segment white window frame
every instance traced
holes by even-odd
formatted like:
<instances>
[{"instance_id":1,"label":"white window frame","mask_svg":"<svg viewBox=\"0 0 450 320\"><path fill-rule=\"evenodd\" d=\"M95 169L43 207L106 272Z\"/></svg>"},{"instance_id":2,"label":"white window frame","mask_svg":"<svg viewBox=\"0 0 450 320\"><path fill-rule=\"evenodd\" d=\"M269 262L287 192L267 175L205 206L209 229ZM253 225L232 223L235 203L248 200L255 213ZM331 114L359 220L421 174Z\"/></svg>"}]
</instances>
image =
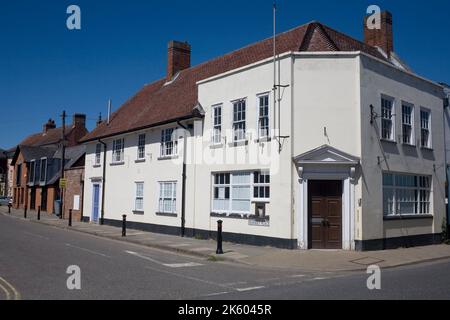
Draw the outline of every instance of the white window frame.
<instances>
[{"instance_id":1,"label":"white window frame","mask_svg":"<svg viewBox=\"0 0 450 320\"><path fill-rule=\"evenodd\" d=\"M381 133L380 131L380 136L382 140L390 141L395 142L395 122L396 124L395 117L395 99L391 97L384 95L382 95L380 99L381 107L381 112L380 116L381 122L380 127ZM390 113L390 117L386 117L384 111L383 101L387 101L391 103ZM385 122L390 122L391 128L389 137L384 137L384 131L385 133L384 126Z\"/></svg>"},{"instance_id":2,"label":"white window frame","mask_svg":"<svg viewBox=\"0 0 450 320\"><path fill-rule=\"evenodd\" d=\"M136 181L135 184L135 198L134 211L141 212L145 211L144 210L144 193L145 195L144 182L142 181ZM141 202L141 207L138 207L138 203L139 199ZM140 191L138 186L142 186L142 188ZM138 192L141 191L141 194Z\"/></svg>"},{"instance_id":3,"label":"white window frame","mask_svg":"<svg viewBox=\"0 0 450 320\"><path fill-rule=\"evenodd\" d=\"M270 99L270 94L269 92L265 92L257 95L256 104L257 104L256 108L257 124L257 133L258 139L265 139L269 138L271 134L270 131L270 112L271 108ZM261 111L261 107L260 102L262 98L267 98L267 116L261 116L260 111ZM261 121L263 118L267 118L267 134L265 135L261 135Z\"/></svg>"},{"instance_id":4,"label":"white window frame","mask_svg":"<svg viewBox=\"0 0 450 320\"><path fill-rule=\"evenodd\" d=\"M252 189L252 202L270 202L270 182L271 178L269 170L257 170L252 173L252 180L253 184ZM259 177L264 176L264 177L268 176L269 178L269 182L265 181L263 182L259 181L255 182L255 177L257 172ZM260 188L264 188L264 193L264 197L260 197ZM266 190L265 188L269 188L269 197L266 197ZM255 188L258 188L258 196L255 196ZM263 179L266 180L266 178Z\"/></svg>"},{"instance_id":5,"label":"white window frame","mask_svg":"<svg viewBox=\"0 0 450 320\"><path fill-rule=\"evenodd\" d=\"M414 105L404 101L402 101L401 108L401 113L402 111L401 117L402 129L401 127L402 133L402 141L401 139L402 144L409 145L415 145L415 130L414 123L415 119L414 114ZM405 125L410 127L409 142L405 141L404 129ZM409 123L404 121L406 120L405 119L404 108L409 108L410 110L410 116Z\"/></svg>"},{"instance_id":6,"label":"white window frame","mask_svg":"<svg viewBox=\"0 0 450 320\"><path fill-rule=\"evenodd\" d=\"M178 140L175 135L177 128L166 128L161 130L160 156L161 158L176 156L178 152ZM170 131L170 134L166 133ZM169 150L171 150L170 152L169 154Z\"/></svg>"},{"instance_id":7,"label":"white window frame","mask_svg":"<svg viewBox=\"0 0 450 320\"><path fill-rule=\"evenodd\" d=\"M242 98L244 99L240 99L232 101L232 135L233 133L232 141L235 142L246 141L247 139L246 135L247 129L246 118L247 120L247 98ZM239 120L235 120L235 106L242 103L244 103L244 108L242 113L242 110L237 112L244 115L243 120L242 118ZM243 125L243 129L241 128L237 128L235 127L242 125Z\"/></svg>"},{"instance_id":8,"label":"white window frame","mask_svg":"<svg viewBox=\"0 0 450 320\"><path fill-rule=\"evenodd\" d=\"M98 166L99 165L101 164L101 149L102 145L99 143L97 143L96 146L95 152L94 165Z\"/></svg>"},{"instance_id":9,"label":"white window frame","mask_svg":"<svg viewBox=\"0 0 450 320\"><path fill-rule=\"evenodd\" d=\"M47 159L48 158L44 157L39 160L41 160L40 165L40 174L39 181L40 183L44 183L46 182L47 174ZM45 164L44 168L42 168L43 163L44 164L45 162ZM42 176L44 176L44 178L42 181ZM45 170L41 170L43 169L44 169Z\"/></svg>"},{"instance_id":10,"label":"white window frame","mask_svg":"<svg viewBox=\"0 0 450 320\"><path fill-rule=\"evenodd\" d=\"M216 145L222 143L222 133L223 113L223 109L222 104L216 104L211 107L212 113L211 121L212 123L212 135L211 140L212 138L212 144ZM216 112L218 109L220 112L220 116L216 116ZM218 120L217 122L215 121Z\"/></svg>"},{"instance_id":11,"label":"white window frame","mask_svg":"<svg viewBox=\"0 0 450 320\"><path fill-rule=\"evenodd\" d=\"M431 149L432 147L432 134L431 130L432 126L432 117L431 110L423 107L421 108L420 109L420 117L419 115L420 123L420 145L422 148L426 148ZM422 137L422 131L425 130L428 132L428 139L426 145L424 145ZM422 118L422 113L425 112L428 114L427 125L427 129L424 125Z\"/></svg>"},{"instance_id":12,"label":"white window frame","mask_svg":"<svg viewBox=\"0 0 450 320\"><path fill-rule=\"evenodd\" d=\"M407 216L412 215L432 215L431 210L432 184L432 176L411 174L403 174L388 172L383 172L382 192L383 194L383 215L386 217L395 217L405 215ZM399 213L400 209L400 203L410 202L412 201L402 201L401 191L414 191L414 199L413 204L415 212ZM385 191L388 190L393 194L392 207L393 213L385 212ZM416 178L416 186L405 186L397 183L397 177L410 178ZM392 185L384 185L384 175L392 175ZM423 183L428 180L429 186L424 186ZM427 194L426 201L422 196Z\"/></svg>"},{"instance_id":13,"label":"white window frame","mask_svg":"<svg viewBox=\"0 0 450 320\"><path fill-rule=\"evenodd\" d=\"M146 139L146 134L144 133L138 135L138 140L137 155L137 159L139 160L141 160L145 159L145 155Z\"/></svg>"},{"instance_id":14,"label":"white window frame","mask_svg":"<svg viewBox=\"0 0 450 320\"><path fill-rule=\"evenodd\" d=\"M177 181L158 181L159 188L158 193L158 200L157 204L158 204L157 212L160 213L177 214ZM168 184L172 185L172 190L170 198L164 196L163 191L163 186L166 185L170 185ZM164 208L163 202L161 202L165 200L168 200L172 202L172 211L165 211Z\"/></svg>"},{"instance_id":15,"label":"white window frame","mask_svg":"<svg viewBox=\"0 0 450 320\"><path fill-rule=\"evenodd\" d=\"M35 159L34 159L30 161L30 170L28 178L28 183L34 183L35 181L36 168L36 164Z\"/></svg>"},{"instance_id":16,"label":"white window frame","mask_svg":"<svg viewBox=\"0 0 450 320\"><path fill-rule=\"evenodd\" d=\"M112 159L112 163L120 163L124 161L124 138L119 138L121 139L117 139L113 140ZM118 146L120 140L120 149Z\"/></svg>"},{"instance_id":17,"label":"white window frame","mask_svg":"<svg viewBox=\"0 0 450 320\"><path fill-rule=\"evenodd\" d=\"M212 175L212 185L211 208L211 212L221 213L226 214L236 213L237 214L251 214L252 207L252 203L257 202L270 202L270 198L254 198L254 187L265 186L269 186L269 194L270 192L270 183L254 183L254 176L255 172L261 172L270 174L269 170L262 170L256 169L258 170L235 171L219 172L214 172ZM229 198L216 198L221 200L226 199L228 200L228 209L218 209L214 208L215 192L215 188L229 188ZM245 187L248 186L250 190L249 199L237 199L233 197L233 187ZM233 200L249 200L249 210L247 211L233 210ZM238 174L249 174L249 182L240 184L234 182L234 176ZM229 175L229 183L227 184L225 178L223 183L215 183L215 176L222 174ZM226 190L224 190L224 194L226 194Z\"/></svg>"}]
</instances>

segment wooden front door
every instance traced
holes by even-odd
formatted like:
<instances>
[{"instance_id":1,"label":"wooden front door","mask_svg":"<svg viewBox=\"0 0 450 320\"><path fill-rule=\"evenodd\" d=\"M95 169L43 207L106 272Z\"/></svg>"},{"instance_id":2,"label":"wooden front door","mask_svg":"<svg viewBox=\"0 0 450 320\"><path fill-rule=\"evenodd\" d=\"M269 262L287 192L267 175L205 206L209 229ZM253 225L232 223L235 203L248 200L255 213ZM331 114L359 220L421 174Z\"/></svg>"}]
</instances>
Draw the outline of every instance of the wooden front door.
<instances>
[{"instance_id":1,"label":"wooden front door","mask_svg":"<svg viewBox=\"0 0 450 320\"><path fill-rule=\"evenodd\" d=\"M309 248L316 249L342 249L342 181L338 180L310 180L308 184L309 203L308 204L309 238Z\"/></svg>"}]
</instances>

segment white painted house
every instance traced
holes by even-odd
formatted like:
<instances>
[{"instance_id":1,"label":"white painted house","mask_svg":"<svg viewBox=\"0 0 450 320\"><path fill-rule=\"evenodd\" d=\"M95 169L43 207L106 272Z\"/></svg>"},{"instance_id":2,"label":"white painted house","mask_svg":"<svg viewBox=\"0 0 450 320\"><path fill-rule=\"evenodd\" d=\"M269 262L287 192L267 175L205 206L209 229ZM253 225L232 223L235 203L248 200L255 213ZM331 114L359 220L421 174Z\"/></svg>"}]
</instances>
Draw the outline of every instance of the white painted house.
<instances>
[{"instance_id":1,"label":"white painted house","mask_svg":"<svg viewBox=\"0 0 450 320\"><path fill-rule=\"evenodd\" d=\"M169 42L167 76L143 88L112 114L110 121L101 124L83 139L87 146L85 177L84 216L88 220L120 225L123 213L127 215L128 226L151 231L202 237L214 237L218 219L223 221L224 240L289 248L316 248L370 250L418 244L430 244L439 241L445 209L445 173L442 87L411 72L393 52L392 16L383 12L381 30L365 30L366 43L358 41L316 21L276 35L276 60L274 64L272 39L267 39L196 66L190 67L190 47L187 43Z\"/></svg>"}]
</instances>

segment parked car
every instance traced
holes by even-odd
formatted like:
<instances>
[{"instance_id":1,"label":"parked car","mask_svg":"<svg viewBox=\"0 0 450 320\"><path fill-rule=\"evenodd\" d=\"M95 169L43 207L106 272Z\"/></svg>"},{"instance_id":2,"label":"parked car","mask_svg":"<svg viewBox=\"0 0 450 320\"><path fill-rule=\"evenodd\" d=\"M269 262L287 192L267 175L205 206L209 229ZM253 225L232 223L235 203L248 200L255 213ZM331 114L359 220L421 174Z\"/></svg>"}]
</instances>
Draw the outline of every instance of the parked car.
<instances>
[{"instance_id":1,"label":"parked car","mask_svg":"<svg viewBox=\"0 0 450 320\"><path fill-rule=\"evenodd\" d=\"M0 206L4 205L6 206L11 203L12 205L12 198L10 197L4 196L0 196Z\"/></svg>"}]
</instances>

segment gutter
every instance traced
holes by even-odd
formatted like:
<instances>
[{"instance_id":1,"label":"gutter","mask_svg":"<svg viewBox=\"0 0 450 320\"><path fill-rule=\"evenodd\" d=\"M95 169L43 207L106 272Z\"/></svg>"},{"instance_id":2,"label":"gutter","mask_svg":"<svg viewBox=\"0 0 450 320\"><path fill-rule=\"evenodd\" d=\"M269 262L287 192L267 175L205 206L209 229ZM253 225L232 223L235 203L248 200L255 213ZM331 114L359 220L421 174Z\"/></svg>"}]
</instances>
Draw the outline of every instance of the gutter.
<instances>
[{"instance_id":1,"label":"gutter","mask_svg":"<svg viewBox=\"0 0 450 320\"><path fill-rule=\"evenodd\" d=\"M111 137L114 136L130 133L142 130L156 127L161 126L175 122L179 123L177 122L190 119L197 118L199 117L195 115L186 115L188 116L184 116L169 120L156 123L149 125L134 128L108 134L102 135L84 140L85 139L80 139L80 143L82 144L93 141Z\"/></svg>"},{"instance_id":2,"label":"gutter","mask_svg":"<svg viewBox=\"0 0 450 320\"><path fill-rule=\"evenodd\" d=\"M180 121L177 121L177 124L184 129L185 133L183 139L183 157L182 178L182 195L181 222L181 237L184 237L185 233L185 209L186 203L185 205L186 191L186 157L187 141L187 137L186 133L188 130L185 126L180 123Z\"/></svg>"},{"instance_id":3,"label":"gutter","mask_svg":"<svg viewBox=\"0 0 450 320\"><path fill-rule=\"evenodd\" d=\"M104 148L103 163L102 185L102 191L101 210L100 225L103 225L104 223L104 209L106 182L106 158L107 148L107 144L100 139L98 139L98 142L102 144Z\"/></svg>"}]
</instances>

